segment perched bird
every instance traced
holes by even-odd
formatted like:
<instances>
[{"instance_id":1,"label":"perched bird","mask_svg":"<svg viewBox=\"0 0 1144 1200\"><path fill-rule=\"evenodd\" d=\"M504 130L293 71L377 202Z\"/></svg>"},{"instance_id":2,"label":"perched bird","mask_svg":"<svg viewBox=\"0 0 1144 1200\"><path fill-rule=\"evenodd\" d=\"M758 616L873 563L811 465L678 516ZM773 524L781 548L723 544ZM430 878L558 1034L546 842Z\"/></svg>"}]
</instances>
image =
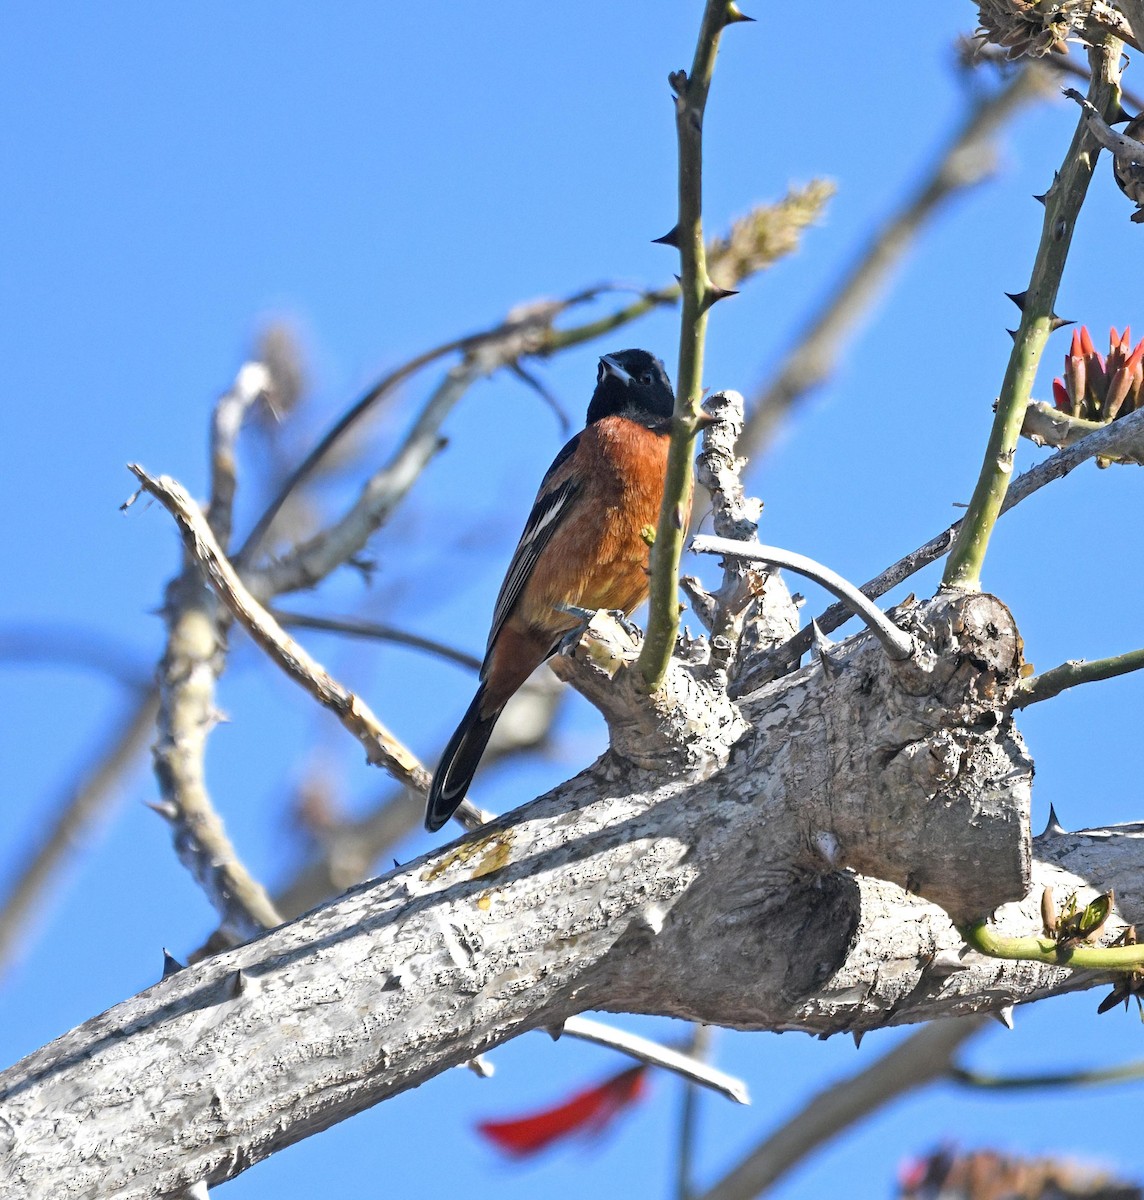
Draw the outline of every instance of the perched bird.
<instances>
[{"instance_id":1,"label":"perched bird","mask_svg":"<svg viewBox=\"0 0 1144 1200\"><path fill-rule=\"evenodd\" d=\"M587 412L586 427L562 448L545 475L497 598L477 693L444 751L429 791L425 822L428 831L439 830L463 800L497 720L508 700L539 665L559 650L564 639L584 626L585 616L600 609L630 613L648 595L648 547L643 530L656 524L663 495L674 397L663 363L647 351L629 348L600 358L596 387Z\"/></svg>"}]
</instances>

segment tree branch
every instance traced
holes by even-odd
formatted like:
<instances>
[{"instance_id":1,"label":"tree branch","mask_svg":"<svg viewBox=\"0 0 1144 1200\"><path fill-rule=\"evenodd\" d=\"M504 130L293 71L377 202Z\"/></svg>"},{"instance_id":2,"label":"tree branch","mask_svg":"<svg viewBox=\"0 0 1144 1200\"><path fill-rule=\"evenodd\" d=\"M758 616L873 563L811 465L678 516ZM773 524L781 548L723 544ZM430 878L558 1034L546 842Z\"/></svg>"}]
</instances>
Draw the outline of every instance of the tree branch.
<instances>
[{"instance_id":1,"label":"tree branch","mask_svg":"<svg viewBox=\"0 0 1144 1200\"><path fill-rule=\"evenodd\" d=\"M252 405L270 393L272 385L271 372L263 362L251 361L241 367L230 390L221 397L215 407L211 430L211 483L207 519L220 545L225 547L229 543L233 518L233 504L237 486L236 443L243 422Z\"/></svg>"},{"instance_id":2,"label":"tree branch","mask_svg":"<svg viewBox=\"0 0 1144 1200\"><path fill-rule=\"evenodd\" d=\"M749 1093L743 1081L718 1070L694 1056L677 1051L645 1038L584 1017L575 1016L565 1019L561 1033L577 1039L616 1050L641 1062L667 1070L697 1085L713 1091L737 1103L746 1105L750 1103Z\"/></svg>"},{"instance_id":3,"label":"tree branch","mask_svg":"<svg viewBox=\"0 0 1144 1200\"><path fill-rule=\"evenodd\" d=\"M271 609L269 614L282 626L312 629L351 637L402 645L421 651L475 672L479 670L482 661L478 657L432 639L386 624L353 617L336 618Z\"/></svg>"},{"instance_id":4,"label":"tree branch","mask_svg":"<svg viewBox=\"0 0 1144 1200\"><path fill-rule=\"evenodd\" d=\"M698 580L685 576L680 582L699 618L710 631L710 653L706 677L717 692L725 693L747 658L788 639L797 628L797 611L781 576L731 555L724 559L722 585L713 593L704 592ZM740 475L746 461L736 454L744 423L743 397L737 392L721 391L710 397L703 406L709 421L702 432L702 449L696 461L697 479L710 495L714 534L744 543L756 543L762 502L745 494Z\"/></svg>"},{"instance_id":5,"label":"tree branch","mask_svg":"<svg viewBox=\"0 0 1144 1200\"><path fill-rule=\"evenodd\" d=\"M264 890L241 862L211 801L205 779L205 741L218 718L214 703L215 685L225 663L224 630L217 605L195 564L189 563L167 588L164 609L168 640L158 670L159 693L158 736L153 751L156 776L162 800L155 808L171 825L176 854L208 896L221 918L221 927L228 943L242 942L279 923L279 917ZM187 497L204 529L209 530L204 515Z\"/></svg>"},{"instance_id":6,"label":"tree branch","mask_svg":"<svg viewBox=\"0 0 1144 1200\"><path fill-rule=\"evenodd\" d=\"M1071 660L1022 682L1013 706L1019 709L1052 698L1069 688L1082 684L1112 678L1144 668L1144 649L1139 649L1119 655L1090 661L1080 660Z\"/></svg>"},{"instance_id":7,"label":"tree branch","mask_svg":"<svg viewBox=\"0 0 1144 1200\"><path fill-rule=\"evenodd\" d=\"M763 562L807 576L840 598L849 609L864 622L891 658L901 661L909 657L913 649L912 641L856 587L828 568L802 555L773 546L739 542L724 538L700 536L693 539L691 548L694 553L714 554Z\"/></svg>"},{"instance_id":8,"label":"tree branch","mask_svg":"<svg viewBox=\"0 0 1144 1200\"><path fill-rule=\"evenodd\" d=\"M716 288L708 276L702 221L702 127L720 36L725 26L735 20L737 11L731 0L707 0L690 74L679 70L668 78L674 94L678 153L678 218L673 243L680 252L682 302L679 365L665 488L651 555L648 625L637 668L648 692L656 692L663 684L679 627L678 575L692 495L692 462L701 421L703 354L708 309L727 292Z\"/></svg>"},{"instance_id":9,"label":"tree branch","mask_svg":"<svg viewBox=\"0 0 1144 1200\"><path fill-rule=\"evenodd\" d=\"M1012 473L1014 455L1040 357L1050 334L1060 323L1054 308L1075 224L1099 155L1099 145L1089 129L1087 117L1082 116L1057 176L1044 197L1045 217L1029 285L1016 299L1021 315L996 408L996 414L978 481L948 559L942 582L944 587L978 590L982 567L991 532L1001 511ZM1111 116L1119 109L1120 43L1111 38L1090 52L1093 72L1088 96L1098 110Z\"/></svg>"},{"instance_id":10,"label":"tree branch","mask_svg":"<svg viewBox=\"0 0 1144 1200\"><path fill-rule=\"evenodd\" d=\"M0 972L9 964L25 928L48 887L67 857L75 851L101 810L114 794L125 773L138 761L152 733L158 711L158 690L154 686L133 704L103 752L79 774L79 778L65 789L65 796L34 851L17 872L0 903Z\"/></svg>"},{"instance_id":11,"label":"tree branch","mask_svg":"<svg viewBox=\"0 0 1144 1200\"><path fill-rule=\"evenodd\" d=\"M188 554L203 572L219 598L270 659L323 706L331 710L347 730L364 746L369 763L383 767L398 781L422 793L427 792L430 776L419 760L382 725L365 702L332 678L301 646L286 634L272 617L247 591L231 563L227 560L197 506L182 486L168 477L152 477L138 464L129 466L145 490L157 499L177 521Z\"/></svg>"},{"instance_id":12,"label":"tree branch","mask_svg":"<svg viewBox=\"0 0 1144 1200\"><path fill-rule=\"evenodd\" d=\"M1083 463L1093 458L1144 460L1144 409L1107 424L1020 475L1008 490L1001 508L1002 515L1046 485L1066 476ZM862 586L861 592L870 599L878 598L948 552L961 525L959 520ZM812 645L813 629L809 626L755 662L740 684L739 690L747 691L789 669ZM854 614L849 607L840 603L828 607L815 622L824 633L830 633L845 623Z\"/></svg>"},{"instance_id":13,"label":"tree branch","mask_svg":"<svg viewBox=\"0 0 1144 1200\"><path fill-rule=\"evenodd\" d=\"M952 1065L946 1071L946 1077L951 1081L964 1087L993 1092L1010 1091L1024 1091L1077 1086L1098 1086L1132 1081L1144 1078L1144 1059L1116 1066L1068 1072L1053 1072L1016 1076L1000 1076Z\"/></svg>"},{"instance_id":14,"label":"tree branch","mask_svg":"<svg viewBox=\"0 0 1144 1200\"><path fill-rule=\"evenodd\" d=\"M1144 45L1144 0L1119 0L1119 6L1130 24L1133 37L1138 45Z\"/></svg>"},{"instance_id":15,"label":"tree branch","mask_svg":"<svg viewBox=\"0 0 1144 1200\"><path fill-rule=\"evenodd\" d=\"M925 650L916 661L895 664L865 636L835 646L836 674L814 666L778 681L742 709L746 730L721 768L702 758L667 770L659 760L644 768L613 753L546 797L250 943L186 969L67 1035L0 1077L0 1191L35 1193L49 1179L54 1200L68 1200L96 1189L139 1200L202 1181L215 1186L271 1152L534 1027L550 1028L587 1009L655 1013L747 1028L837 1032L970 1013L1093 984L1100 978L1056 964L1008 963L967 954L941 902L959 921L997 908L997 928L1007 937L1030 929L1046 883L1063 892L1116 888L1126 918L1144 914L1144 835L1139 830L1042 837L1031 873L1027 812L1031 767L1006 712L1020 669L1019 639L1003 605L981 594L940 598L908 610L901 618Z\"/></svg>"}]
</instances>

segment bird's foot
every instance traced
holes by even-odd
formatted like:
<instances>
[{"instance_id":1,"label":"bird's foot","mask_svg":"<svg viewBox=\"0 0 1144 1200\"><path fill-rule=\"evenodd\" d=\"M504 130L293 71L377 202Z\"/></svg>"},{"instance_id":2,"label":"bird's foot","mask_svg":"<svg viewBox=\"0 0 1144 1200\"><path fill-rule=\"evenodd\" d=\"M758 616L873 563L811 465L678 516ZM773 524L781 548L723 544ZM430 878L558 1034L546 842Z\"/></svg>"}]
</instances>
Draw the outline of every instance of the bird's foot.
<instances>
[{"instance_id":1,"label":"bird's foot","mask_svg":"<svg viewBox=\"0 0 1144 1200\"><path fill-rule=\"evenodd\" d=\"M608 615L617 622L627 635L634 641L642 640L643 632L639 626L633 621L629 617L626 613L621 610L608 610Z\"/></svg>"},{"instance_id":2,"label":"bird's foot","mask_svg":"<svg viewBox=\"0 0 1144 1200\"><path fill-rule=\"evenodd\" d=\"M586 609L573 605L559 604L555 607L560 611L576 619L577 625L564 634L557 645L555 653L561 655L569 655L575 650L593 618L597 614L595 610Z\"/></svg>"}]
</instances>

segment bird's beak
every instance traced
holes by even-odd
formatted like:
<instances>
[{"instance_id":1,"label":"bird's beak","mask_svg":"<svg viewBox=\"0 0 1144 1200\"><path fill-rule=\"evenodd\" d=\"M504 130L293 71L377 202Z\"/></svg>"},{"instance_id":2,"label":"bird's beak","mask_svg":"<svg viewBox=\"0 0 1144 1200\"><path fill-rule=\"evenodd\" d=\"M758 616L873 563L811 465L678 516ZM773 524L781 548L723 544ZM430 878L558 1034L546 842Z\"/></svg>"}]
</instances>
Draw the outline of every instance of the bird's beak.
<instances>
[{"instance_id":1,"label":"bird's beak","mask_svg":"<svg viewBox=\"0 0 1144 1200\"><path fill-rule=\"evenodd\" d=\"M600 357L600 362L607 373L612 375L626 385L630 385L634 382L632 377L616 360L612 355L605 355Z\"/></svg>"}]
</instances>

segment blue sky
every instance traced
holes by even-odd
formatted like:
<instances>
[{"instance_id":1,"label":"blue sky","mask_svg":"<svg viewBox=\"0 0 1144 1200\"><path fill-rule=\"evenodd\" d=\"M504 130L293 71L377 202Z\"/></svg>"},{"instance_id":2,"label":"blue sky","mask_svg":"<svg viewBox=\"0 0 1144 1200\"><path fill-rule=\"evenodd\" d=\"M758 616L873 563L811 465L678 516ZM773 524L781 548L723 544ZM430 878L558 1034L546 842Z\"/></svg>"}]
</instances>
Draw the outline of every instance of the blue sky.
<instances>
[{"instance_id":1,"label":"blue sky","mask_svg":"<svg viewBox=\"0 0 1144 1200\"><path fill-rule=\"evenodd\" d=\"M208 414L266 319L286 316L298 330L311 364L311 437L385 369L440 341L497 321L515 303L609 279L657 286L677 269L672 252L649 241L674 223L674 134L666 74L691 60L698 2L461 5L122 3L112 6L7 4L0 39L0 378L3 438L0 626L91 631L144 674L162 650L156 606L178 558L170 522L157 506L117 509L133 488L126 461L171 474L202 494ZM1045 189L1072 133L1075 107L1056 100L1025 112L1003 139L997 180L959 199L927 230L830 383L801 411L750 477L766 504L763 535L862 581L945 526L973 488L1015 316L1003 293L1026 286L1042 210L1029 197ZM963 113L968 87L952 68L951 40L974 23L973 5L883 3L870 30L853 13L808 35L779 6L746 5L759 23L730 30L721 54L706 123L706 216L709 230L817 175L835 179L839 193L801 251L712 312L705 383L754 393L862 238L908 188ZM551 1100L620 1065L604 1052L529 1036L497 1052L492 1082L456 1071L257 1167L223 1190L228 1198L426 1195L463 1188L468 1196L669 1195L678 1086L660 1078L648 1103L598 1149L559 1151L527 1169L504 1166L472 1136L472 1122ZM345 571L299 608L364 613L480 652L496 587L537 481L562 438L553 414L513 378L478 385L448 421L448 440L403 513L370 547L379 567L372 590ZM68 871L18 964L0 984L0 1059L9 1062L155 979L162 945L186 953L213 927L209 907L174 858L163 826L143 805L155 788L142 762L131 786ZM986 565L985 583L1012 607L1037 667L1141 645L1139 541L1126 526L1140 495L1135 471L1083 469L1003 519ZM247 862L269 884L286 877L298 854L282 801L319 754L340 779L347 808L366 807L385 786L336 727L240 643L220 691L230 721L212 736L208 768L216 802ZM1061 1094L1001 1103L938 1088L875 1119L792 1177L776 1194L791 1199L844 1176L856 1198L886 1196L897 1160L943 1140L1090 1153L1144 1176L1144 1147L1114 1118L1144 1099L1138 1084L1103 1096L1112 1120L1087 1120L1095 1097ZM22 859L67 779L104 739L127 701L118 683L69 665L2 664L0 874ZM1053 803L1068 828L1139 818L1139 677L1084 688L1020 717L1036 763L1035 825ZM871 1061L897 1034L847 1041L724 1033L719 1064L748 1078L756 1101L749 1110L704 1100L699 1168L708 1181L818 1087ZM460 670L395 649L349 649L316 635L309 644L421 755L432 756L468 702L472 682ZM1090 326L1099 345L1109 324L1144 326L1138 295L1142 236L1103 161L1080 224L1057 310ZM1096 1019L1093 993L1018 1013L1016 1033L991 1032L973 1045L973 1061L997 1071L1105 1063L1141 1056L1144 1026L1119 1012ZM602 721L579 700L566 711L556 752L486 776L480 802L505 810L585 766L603 746ZM600 352L641 343L675 366L676 314L661 312L620 335L535 368L579 422ZM412 384L357 448L367 464L381 460L433 381ZM239 522L256 514L258 463L246 459ZM1046 398L1069 335L1056 334L1037 388ZM923 593L937 584L932 571L910 585Z\"/></svg>"}]
</instances>

